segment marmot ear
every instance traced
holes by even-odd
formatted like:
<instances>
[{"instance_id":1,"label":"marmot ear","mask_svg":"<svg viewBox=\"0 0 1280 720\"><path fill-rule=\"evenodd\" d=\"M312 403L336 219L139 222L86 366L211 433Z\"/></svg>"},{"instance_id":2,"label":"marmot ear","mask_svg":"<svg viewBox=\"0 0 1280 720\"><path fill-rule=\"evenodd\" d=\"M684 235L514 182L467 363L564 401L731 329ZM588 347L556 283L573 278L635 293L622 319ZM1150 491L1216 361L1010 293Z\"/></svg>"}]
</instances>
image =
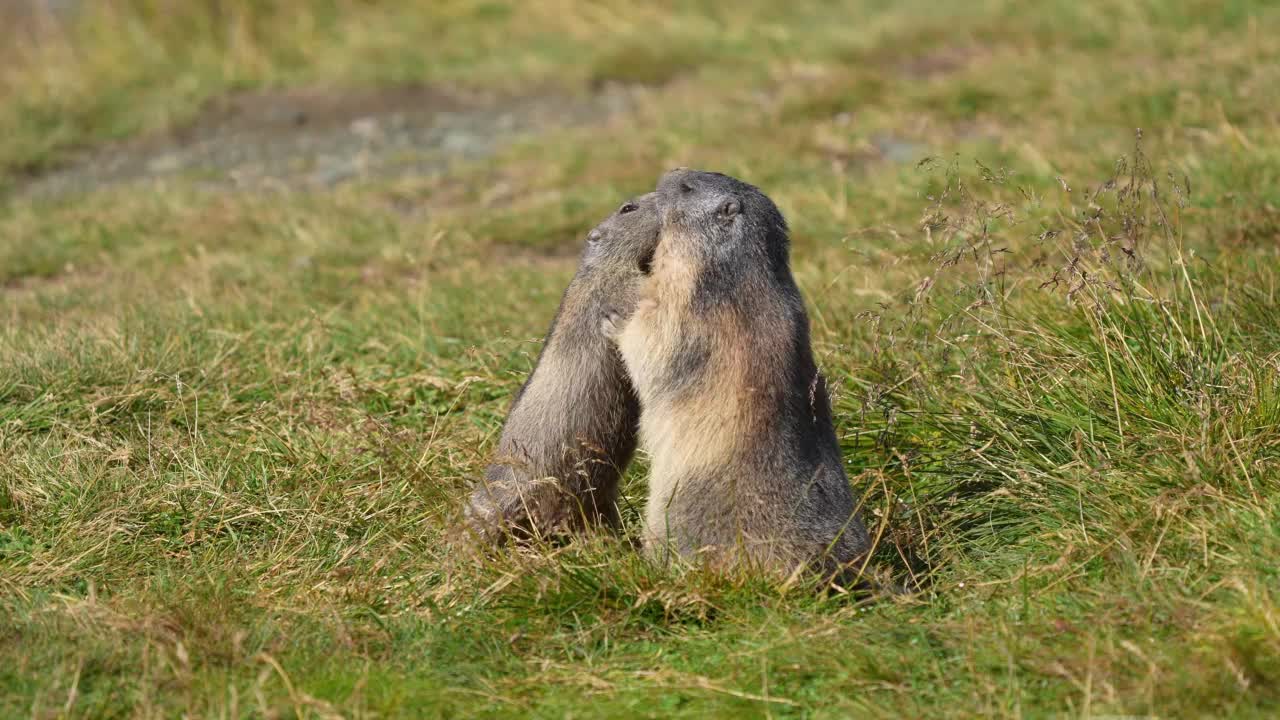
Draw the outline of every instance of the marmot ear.
<instances>
[{"instance_id":1,"label":"marmot ear","mask_svg":"<svg viewBox=\"0 0 1280 720\"><path fill-rule=\"evenodd\" d=\"M741 206L739 202L736 198L729 198L721 203L717 211L717 218L723 222L730 221L741 212Z\"/></svg>"}]
</instances>

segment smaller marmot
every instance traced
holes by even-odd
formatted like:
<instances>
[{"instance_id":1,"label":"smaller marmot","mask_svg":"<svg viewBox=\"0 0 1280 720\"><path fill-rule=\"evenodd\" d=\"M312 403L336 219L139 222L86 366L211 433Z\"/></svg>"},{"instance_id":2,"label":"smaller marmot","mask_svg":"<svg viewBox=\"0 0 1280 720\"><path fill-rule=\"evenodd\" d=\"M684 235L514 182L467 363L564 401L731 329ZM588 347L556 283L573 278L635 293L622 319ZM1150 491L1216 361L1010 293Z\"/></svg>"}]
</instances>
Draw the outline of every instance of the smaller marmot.
<instances>
[{"instance_id":1,"label":"smaller marmot","mask_svg":"<svg viewBox=\"0 0 1280 720\"><path fill-rule=\"evenodd\" d=\"M469 525L487 539L499 539L508 531L522 537L558 535L600 524L616 529L620 524L617 502L619 479L635 450L639 403L615 346L601 331L600 316L607 312L629 314L636 302L638 287L652 260L660 223L654 193L628 201L588 234L578 270L564 294L533 371L513 400L494 458L474 490L465 512Z\"/></svg>"},{"instance_id":2,"label":"smaller marmot","mask_svg":"<svg viewBox=\"0 0 1280 720\"><path fill-rule=\"evenodd\" d=\"M789 267L787 223L773 202L756 187L724 175L678 168L666 174L657 185L662 225L650 275L641 284L640 301L627 320L621 313L604 317L603 332L615 338L641 401L640 439L650 456L651 473L644 534L646 549L662 558L669 549L683 556L700 555L715 564L744 565L788 576L799 569L821 571L828 578L857 568L869 549L869 540L843 467L825 380L814 363L804 302Z\"/></svg>"}]
</instances>

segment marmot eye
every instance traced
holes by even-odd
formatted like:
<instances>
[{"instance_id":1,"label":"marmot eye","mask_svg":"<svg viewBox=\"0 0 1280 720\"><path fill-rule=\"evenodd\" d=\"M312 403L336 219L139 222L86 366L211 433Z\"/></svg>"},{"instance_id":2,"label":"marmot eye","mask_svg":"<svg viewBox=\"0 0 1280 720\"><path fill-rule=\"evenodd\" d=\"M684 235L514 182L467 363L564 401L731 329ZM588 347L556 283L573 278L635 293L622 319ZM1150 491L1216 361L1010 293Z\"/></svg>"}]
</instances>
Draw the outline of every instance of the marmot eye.
<instances>
[{"instance_id":1,"label":"marmot eye","mask_svg":"<svg viewBox=\"0 0 1280 720\"><path fill-rule=\"evenodd\" d=\"M619 210L619 214L625 214L633 212L639 209L638 205L634 203L628 202L623 205Z\"/></svg>"}]
</instances>

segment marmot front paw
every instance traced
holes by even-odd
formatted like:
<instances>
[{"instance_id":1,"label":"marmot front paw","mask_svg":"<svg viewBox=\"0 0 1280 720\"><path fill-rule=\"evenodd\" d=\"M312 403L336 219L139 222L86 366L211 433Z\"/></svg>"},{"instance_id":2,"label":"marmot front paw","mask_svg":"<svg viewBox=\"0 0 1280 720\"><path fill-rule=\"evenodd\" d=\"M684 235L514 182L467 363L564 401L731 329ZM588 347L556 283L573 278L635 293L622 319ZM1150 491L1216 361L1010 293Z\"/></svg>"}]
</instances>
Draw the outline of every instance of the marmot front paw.
<instances>
[{"instance_id":1,"label":"marmot front paw","mask_svg":"<svg viewBox=\"0 0 1280 720\"><path fill-rule=\"evenodd\" d=\"M613 309L609 309L603 314L601 322L601 329L605 337L612 339L617 339L621 332L625 323L625 319L621 312Z\"/></svg>"}]
</instances>

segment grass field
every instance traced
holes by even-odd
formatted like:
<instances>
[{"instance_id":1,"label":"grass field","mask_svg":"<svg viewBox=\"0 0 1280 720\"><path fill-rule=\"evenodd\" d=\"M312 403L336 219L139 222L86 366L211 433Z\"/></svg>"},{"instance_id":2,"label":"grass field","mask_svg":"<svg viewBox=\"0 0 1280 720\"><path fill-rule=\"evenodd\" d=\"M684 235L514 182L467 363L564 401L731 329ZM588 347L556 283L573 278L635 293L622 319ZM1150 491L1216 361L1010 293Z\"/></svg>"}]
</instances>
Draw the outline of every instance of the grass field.
<instances>
[{"instance_id":1,"label":"grass field","mask_svg":"<svg viewBox=\"0 0 1280 720\"><path fill-rule=\"evenodd\" d=\"M1077 716L1274 717L1280 708L1280 6L1260 1L837 2L639 3L301 0L172 3L87 0L78 21L35 42L3 42L0 64L0 717L861 717ZM676 164L738 174L774 197L793 225L793 264L809 306L818 361L831 380L842 447L877 543L874 571L922 587L912 596L870 601L649 564L616 537L488 554L467 551L454 530L461 499L493 446L508 403L530 368L588 227ZM195 170L32 192L51 173L88 173L108 155L181 147L225 98L267 99L301 91L351 105L405 90L484 95L479 114L539 102L578 108L619 94L623 108L538 127L427 172L363 173L337 183L236 185ZM634 532L646 489L643 458L627 475L625 516Z\"/></svg>"}]
</instances>

